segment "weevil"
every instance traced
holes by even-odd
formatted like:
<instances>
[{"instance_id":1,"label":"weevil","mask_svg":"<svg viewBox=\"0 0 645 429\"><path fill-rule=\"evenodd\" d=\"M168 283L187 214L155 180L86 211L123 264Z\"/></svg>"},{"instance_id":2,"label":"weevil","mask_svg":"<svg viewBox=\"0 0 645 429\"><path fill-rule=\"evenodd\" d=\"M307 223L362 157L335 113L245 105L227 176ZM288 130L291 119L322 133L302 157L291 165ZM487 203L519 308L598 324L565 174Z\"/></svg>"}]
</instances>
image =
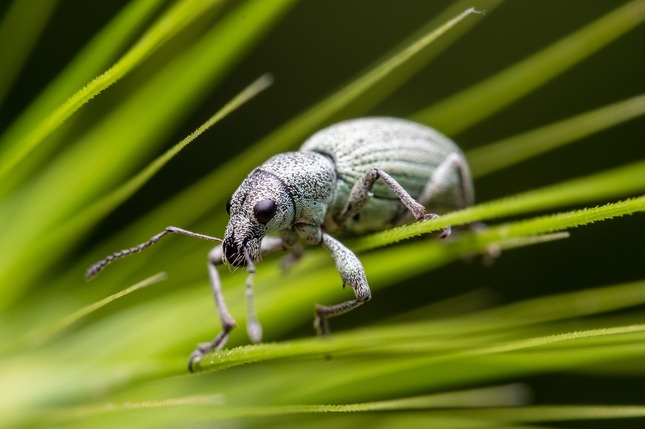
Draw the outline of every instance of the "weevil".
<instances>
[{"instance_id":1,"label":"weevil","mask_svg":"<svg viewBox=\"0 0 645 429\"><path fill-rule=\"evenodd\" d=\"M227 202L226 209L230 217L223 240L170 226L146 242L107 257L88 269L86 276L90 280L113 260L141 251L168 234L178 234L222 242L208 253L208 267L211 286L222 327L221 331L211 342L200 344L189 358L188 369L192 370L205 354L223 347L236 324L225 303L217 267L222 264L247 268L246 292L248 309L247 332L252 343L261 342L262 330L255 313L252 288L256 262L268 255L289 250L293 261L303 252L299 242L323 247L331 254L344 286L351 286L355 298L333 305L316 305L314 325L320 335L329 334L329 319L350 311L371 299L371 293L363 266L357 256L331 234L339 231L360 234L387 229L400 224L432 218L444 213L472 205L474 198L471 176L464 155L455 143L435 130L420 124L398 118L376 117L349 120L331 126L316 133L304 142L299 151L282 153L272 157L249 174ZM450 228L445 228L440 236L450 235Z\"/></svg>"}]
</instances>

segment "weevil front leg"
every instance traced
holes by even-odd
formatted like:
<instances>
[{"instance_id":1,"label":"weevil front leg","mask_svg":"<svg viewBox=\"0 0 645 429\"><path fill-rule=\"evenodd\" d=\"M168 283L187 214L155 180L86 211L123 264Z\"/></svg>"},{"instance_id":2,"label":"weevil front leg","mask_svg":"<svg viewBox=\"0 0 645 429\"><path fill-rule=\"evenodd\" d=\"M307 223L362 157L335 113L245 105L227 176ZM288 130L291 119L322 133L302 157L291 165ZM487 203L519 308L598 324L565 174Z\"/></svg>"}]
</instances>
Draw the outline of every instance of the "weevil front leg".
<instances>
[{"instance_id":1,"label":"weevil front leg","mask_svg":"<svg viewBox=\"0 0 645 429\"><path fill-rule=\"evenodd\" d=\"M369 171L362 176L354 185L351 190L345 206L336 219L336 223L341 226L358 213L371 197L370 193L376 180L381 179L395 194L408 209L417 221L435 218L439 215L430 213L426 213L425 207L414 199L397 181L384 171L373 166ZM442 238L450 235L450 228L445 228L441 234Z\"/></svg>"},{"instance_id":2,"label":"weevil front leg","mask_svg":"<svg viewBox=\"0 0 645 429\"><path fill-rule=\"evenodd\" d=\"M190 356L188 364L189 371L193 373L193 367L195 363L200 361L203 356L213 350L220 350L225 344L228 339L230 331L238 325L231 315L229 311L223 296L219 275L217 270L217 266L223 264L223 249L221 245L212 249L209 253L209 259L208 268L211 287L220 321L222 326L222 330L210 343L200 343Z\"/></svg>"},{"instance_id":3,"label":"weevil front leg","mask_svg":"<svg viewBox=\"0 0 645 429\"><path fill-rule=\"evenodd\" d=\"M344 314L363 304L371 298L371 292L366 277L364 269L359 259L346 247L326 233L322 233L322 246L330 252L335 262L343 283L343 287L347 285L351 286L355 294L355 299L343 302L337 305L329 306L317 305L314 325L317 331L321 335L329 335L329 329L328 318L335 317Z\"/></svg>"},{"instance_id":4,"label":"weevil front leg","mask_svg":"<svg viewBox=\"0 0 645 429\"><path fill-rule=\"evenodd\" d=\"M223 264L223 249L221 245L210 250L208 267L211 287L216 307L222 326L222 330L211 342L199 344L189 358L188 369L192 372L195 363L199 362L204 355L212 351L221 350L227 342L231 330L237 326L227 307L222 291L221 283L217 267ZM257 317L255 310L253 295L253 281L255 273L255 267L253 261L247 256L246 264L248 273L246 284L247 315L247 332L252 342L256 343L261 341L262 335L262 329ZM264 257L274 253L288 249L288 244L280 238L274 237L265 237L261 244L260 255Z\"/></svg>"},{"instance_id":5,"label":"weevil front leg","mask_svg":"<svg viewBox=\"0 0 645 429\"><path fill-rule=\"evenodd\" d=\"M246 265L248 273L246 284L247 318L247 333L252 343L259 343L262 339L262 328L256 313L254 302L253 285L255 274L255 266L253 261L246 254ZM286 250L291 250L291 253L285 257L295 259L301 252L299 246L295 251L290 237L283 236L279 237L265 237L261 243L260 253L261 257L266 257L274 253Z\"/></svg>"}]
</instances>

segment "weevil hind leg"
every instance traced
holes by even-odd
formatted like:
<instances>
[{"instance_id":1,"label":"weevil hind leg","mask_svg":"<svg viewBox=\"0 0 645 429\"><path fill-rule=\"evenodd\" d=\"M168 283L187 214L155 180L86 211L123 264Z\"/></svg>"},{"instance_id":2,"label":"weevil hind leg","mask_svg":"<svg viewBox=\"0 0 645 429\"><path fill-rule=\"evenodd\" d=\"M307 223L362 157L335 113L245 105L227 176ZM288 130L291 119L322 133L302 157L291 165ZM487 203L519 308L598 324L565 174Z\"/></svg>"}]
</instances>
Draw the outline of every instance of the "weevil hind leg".
<instances>
[{"instance_id":1,"label":"weevil hind leg","mask_svg":"<svg viewBox=\"0 0 645 429\"><path fill-rule=\"evenodd\" d=\"M317 305L314 325L319 335L327 335L330 333L328 319L348 312L363 304L371 298L371 292L366 278L364 269L359 259L347 248L338 241L327 234L322 233L322 246L329 251L333 258L342 280L343 286L348 285L352 287L356 298L331 306Z\"/></svg>"},{"instance_id":2,"label":"weevil hind leg","mask_svg":"<svg viewBox=\"0 0 645 429\"><path fill-rule=\"evenodd\" d=\"M432 200L440 194L442 189L453 189L453 193L452 197L456 204L456 208L461 209L474 205L474 192L470 172L463 157L457 153L453 153L439 166L426 186L419 200L423 204L427 206L432 204ZM499 246L493 244L488 246L482 257L482 263L487 266L492 265L495 259L500 256L501 250ZM487 226L481 222L475 222L467 225L467 229L472 232L477 233L486 230ZM459 181L457 187L453 187L449 186L453 177L456 172Z\"/></svg>"},{"instance_id":3,"label":"weevil hind leg","mask_svg":"<svg viewBox=\"0 0 645 429\"><path fill-rule=\"evenodd\" d=\"M493 243L487 245L481 256L481 261L482 265L488 267L492 266L497 258L500 257L502 251L500 245ZM485 232L488 227L485 223L481 222L474 222L468 225L469 231L470 231L476 234Z\"/></svg>"},{"instance_id":4,"label":"weevil hind leg","mask_svg":"<svg viewBox=\"0 0 645 429\"><path fill-rule=\"evenodd\" d=\"M426 207L441 194L445 193L445 189L452 189L452 196L456 208L460 209L470 206L474 204L474 194L471 176L467 165L463 157L457 153L452 153L436 168L421 194L419 198L419 202ZM456 187L453 182L456 173L459 182Z\"/></svg>"},{"instance_id":5,"label":"weevil hind leg","mask_svg":"<svg viewBox=\"0 0 645 429\"><path fill-rule=\"evenodd\" d=\"M433 183L436 179L440 183L445 180L449 180L450 176L456 171L459 179L459 184L454 191L454 199L457 203L457 208L462 209L474 205L474 193L471 175L463 156L453 153L444 162L437 170L433 176ZM495 244L491 244L487 248L482 257L482 263L487 266L492 265L497 257L501 254L501 248ZM474 222L467 225L468 230L476 233L485 231L487 228L486 224L479 222ZM423 201L431 201L435 189L428 189L427 193L423 197L428 199Z\"/></svg>"},{"instance_id":6,"label":"weevil hind leg","mask_svg":"<svg viewBox=\"0 0 645 429\"><path fill-rule=\"evenodd\" d=\"M460 209L470 206L474 204L474 194L471 177L468 167L463 157L457 153L452 153L437 167L418 198L418 202L425 207L431 207L434 201L439 197L446 193L446 189L451 190L451 198L454 203L455 208ZM451 227L447 227L439 233L439 238L447 238L451 233ZM406 213L397 223L400 225L412 221L410 214ZM426 214L426 219L438 217L435 213ZM454 179L456 173L458 180L457 186L454 185Z\"/></svg>"}]
</instances>

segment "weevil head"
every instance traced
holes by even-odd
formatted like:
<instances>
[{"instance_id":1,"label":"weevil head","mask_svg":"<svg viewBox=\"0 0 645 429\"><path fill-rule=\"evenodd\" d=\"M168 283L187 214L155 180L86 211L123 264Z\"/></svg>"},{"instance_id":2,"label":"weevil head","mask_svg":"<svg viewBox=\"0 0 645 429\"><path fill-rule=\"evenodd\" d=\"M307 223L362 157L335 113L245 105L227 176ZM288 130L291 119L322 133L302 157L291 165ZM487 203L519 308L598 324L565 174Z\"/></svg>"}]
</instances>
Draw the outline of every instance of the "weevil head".
<instances>
[{"instance_id":1,"label":"weevil head","mask_svg":"<svg viewBox=\"0 0 645 429\"><path fill-rule=\"evenodd\" d=\"M292 226L295 213L294 203L283 182L273 174L257 168L246 178L227 203L227 208L230 218L222 245L224 261L236 267L247 265L247 259L254 261L259 259L261 241L269 233Z\"/></svg>"}]
</instances>

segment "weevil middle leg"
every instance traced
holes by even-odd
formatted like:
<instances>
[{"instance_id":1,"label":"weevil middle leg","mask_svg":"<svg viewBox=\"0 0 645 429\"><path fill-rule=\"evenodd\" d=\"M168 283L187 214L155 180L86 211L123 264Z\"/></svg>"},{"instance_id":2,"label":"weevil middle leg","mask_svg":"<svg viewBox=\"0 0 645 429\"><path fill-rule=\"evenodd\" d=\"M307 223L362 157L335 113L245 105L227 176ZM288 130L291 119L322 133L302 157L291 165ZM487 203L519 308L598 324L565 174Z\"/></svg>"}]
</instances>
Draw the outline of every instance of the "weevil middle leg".
<instances>
[{"instance_id":1,"label":"weevil middle leg","mask_svg":"<svg viewBox=\"0 0 645 429\"><path fill-rule=\"evenodd\" d=\"M336 224L341 226L358 213L369 202L371 190L376 180L381 179L394 193L401 201L409 211L399 219L400 223L408 221L411 216L418 220L431 219L439 216L433 213L426 213L425 206L446 189L452 189L449 182L457 173L460 183L455 192L454 198L459 208L471 205L473 200L473 196L468 169L460 156L456 153L447 157L438 167L426 185L417 201L392 177L381 169L374 167L369 169L353 186L344 207L335 220ZM322 244L332 255L343 280L343 285L351 284L357 299L347 301L331 306L317 305L316 310L315 326L319 334L325 335L329 333L328 319L348 312L361 305L371 298L371 294L362 265L356 256L348 249L327 234L322 235ZM451 227L446 227L440 232L440 237L444 238L450 235Z\"/></svg>"},{"instance_id":2,"label":"weevil middle leg","mask_svg":"<svg viewBox=\"0 0 645 429\"><path fill-rule=\"evenodd\" d=\"M330 306L317 305L314 325L319 335L329 335L328 318L338 316L348 312L368 301L371 297L371 291L368 284L363 266L355 254L337 240L323 232L321 245L330 252L340 275L344 286L348 285L352 287L355 295L355 299Z\"/></svg>"},{"instance_id":3,"label":"weevil middle leg","mask_svg":"<svg viewBox=\"0 0 645 429\"><path fill-rule=\"evenodd\" d=\"M343 287L349 285L354 291L355 299L330 306L317 305L314 325L319 335L329 335L328 319L348 312L368 301L371 297L371 293L362 264L353 252L327 233L323 232L319 225L305 224L296 224L294 230L299 238L312 245L320 244L331 254L341 278ZM290 234L285 237L295 237Z\"/></svg>"}]
</instances>

